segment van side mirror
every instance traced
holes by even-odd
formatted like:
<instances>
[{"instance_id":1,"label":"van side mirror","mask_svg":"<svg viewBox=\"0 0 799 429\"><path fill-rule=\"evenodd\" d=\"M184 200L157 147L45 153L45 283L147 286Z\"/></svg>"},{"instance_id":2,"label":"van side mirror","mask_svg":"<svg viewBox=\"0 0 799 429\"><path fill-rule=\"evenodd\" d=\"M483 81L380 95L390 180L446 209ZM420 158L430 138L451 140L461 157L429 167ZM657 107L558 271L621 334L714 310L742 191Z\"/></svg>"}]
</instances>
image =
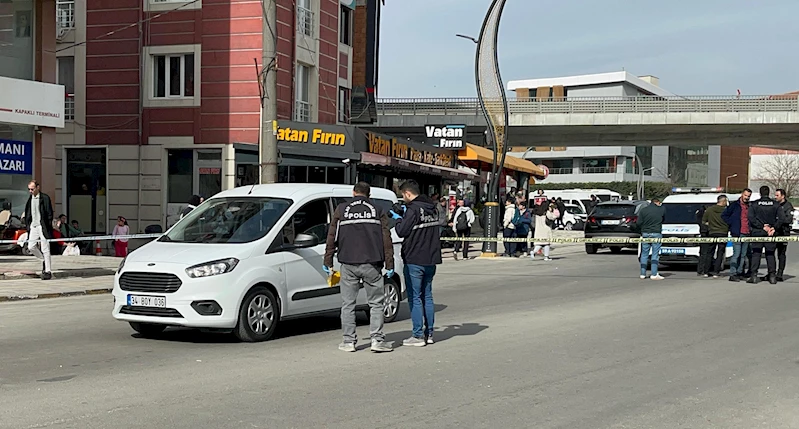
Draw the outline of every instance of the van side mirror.
<instances>
[{"instance_id":1,"label":"van side mirror","mask_svg":"<svg viewBox=\"0 0 799 429\"><path fill-rule=\"evenodd\" d=\"M320 242L316 236L307 234L298 234L295 238L293 245L293 247L298 248L308 248L317 246Z\"/></svg>"}]
</instances>

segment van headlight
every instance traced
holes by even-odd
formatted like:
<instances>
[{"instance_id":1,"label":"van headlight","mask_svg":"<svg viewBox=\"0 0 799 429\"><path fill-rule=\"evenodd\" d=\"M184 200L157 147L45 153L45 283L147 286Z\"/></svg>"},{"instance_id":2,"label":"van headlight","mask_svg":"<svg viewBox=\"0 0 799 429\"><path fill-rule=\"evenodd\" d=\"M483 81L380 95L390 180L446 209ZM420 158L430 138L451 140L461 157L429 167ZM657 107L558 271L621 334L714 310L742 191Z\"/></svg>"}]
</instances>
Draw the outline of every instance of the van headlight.
<instances>
[{"instance_id":1,"label":"van headlight","mask_svg":"<svg viewBox=\"0 0 799 429\"><path fill-rule=\"evenodd\" d=\"M226 273L232 271L238 264L239 260L235 258L228 258L226 259L218 260L200 264L190 267L185 270L187 275L192 278L196 278L207 277Z\"/></svg>"}]
</instances>

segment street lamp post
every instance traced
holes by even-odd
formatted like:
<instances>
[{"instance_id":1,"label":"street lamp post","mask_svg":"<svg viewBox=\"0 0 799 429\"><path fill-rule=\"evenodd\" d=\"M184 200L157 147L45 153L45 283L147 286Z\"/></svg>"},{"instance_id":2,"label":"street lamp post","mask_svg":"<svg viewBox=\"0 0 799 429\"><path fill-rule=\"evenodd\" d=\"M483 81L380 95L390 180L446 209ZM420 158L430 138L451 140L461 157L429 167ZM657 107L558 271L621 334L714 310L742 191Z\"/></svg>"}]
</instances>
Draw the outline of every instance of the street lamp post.
<instances>
[{"instance_id":1,"label":"street lamp post","mask_svg":"<svg viewBox=\"0 0 799 429\"><path fill-rule=\"evenodd\" d=\"M726 177L724 190L725 192L729 192L729 179L734 178L738 176L737 172L736 174L731 175Z\"/></svg>"},{"instance_id":2,"label":"street lamp post","mask_svg":"<svg viewBox=\"0 0 799 429\"><path fill-rule=\"evenodd\" d=\"M467 36L459 35L457 36L477 42L475 57L475 80L479 102L487 123L487 127L493 151L491 177L489 181L487 200L485 205L486 219L485 238L496 238L498 233L499 202L499 193L500 175L503 171L507 150L507 137L508 111L506 95L499 69L498 58L496 50L500 20L507 0L493 0L485 16L478 39ZM486 241L483 246L483 256L496 256L498 246L496 241Z\"/></svg>"}]
</instances>

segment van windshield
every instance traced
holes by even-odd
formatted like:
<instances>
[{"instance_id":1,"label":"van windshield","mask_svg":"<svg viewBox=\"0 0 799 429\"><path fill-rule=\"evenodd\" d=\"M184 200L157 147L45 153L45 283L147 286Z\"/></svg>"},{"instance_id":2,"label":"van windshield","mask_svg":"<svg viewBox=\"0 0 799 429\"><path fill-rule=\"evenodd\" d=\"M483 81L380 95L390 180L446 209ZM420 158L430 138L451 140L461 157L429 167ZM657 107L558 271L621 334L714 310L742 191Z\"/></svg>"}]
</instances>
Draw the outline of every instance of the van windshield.
<instances>
[{"instance_id":1,"label":"van windshield","mask_svg":"<svg viewBox=\"0 0 799 429\"><path fill-rule=\"evenodd\" d=\"M163 242L198 243L245 243L254 241L264 237L274 227L276 223L292 204L292 200L271 198L247 197L212 198L193 210L158 240Z\"/></svg>"},{"instance_id":2,"label":"van windshield","mask_svg":"<svg viewBox=\"0 0 799 429\"><path fill-rule=\"evenodd\" d=\"M700 220L698 217L700 209L713 205L713 203L664 203L663 206L665 209L665 224L699 224Z\"/></svg>"}]
</instances>

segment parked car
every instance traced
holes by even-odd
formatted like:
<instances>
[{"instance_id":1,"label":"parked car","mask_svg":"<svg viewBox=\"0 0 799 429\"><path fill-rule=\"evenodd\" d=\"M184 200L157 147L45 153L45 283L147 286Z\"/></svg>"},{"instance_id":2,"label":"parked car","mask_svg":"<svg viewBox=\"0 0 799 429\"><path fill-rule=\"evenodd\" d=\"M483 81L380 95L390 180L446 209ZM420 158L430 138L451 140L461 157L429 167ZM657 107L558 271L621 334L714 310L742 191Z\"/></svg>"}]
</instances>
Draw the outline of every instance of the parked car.
<instances>
[{"instance_id":1,"label":"parked car","mask_svg":"<svg viewBox=\"0 0 799 429\"><path fill-rule=\"evenodd\" d=\"M642 235L633 228L638 218L638 212L649 203L645 201L616 201L599 203L588 218L585 227L585 238L638 238ZM637 244L590 244L586 243L585 247L587 254L595 254L600 248L609 248L612 253L620 253L623 248L637 248Z\"/></svg>"},{"instance_id":2,"label":"parked car","mask_svg":"<svg viewBox=\"0 0 799 429\"><path fill-rule=\"evenodd\" d=\"M130 253L121 263L114 280L114 318L128 322L134 330L145 336L158 335L168 326L229 330L244 342L265 341L272 337L281 321L294 318L340 312L341 300L339 287L328 286L328 277L322 270L326 236L333 211L338 204L352 198L352 186L317 184L268 184L242 187L222 192L208 199L169 229L163 236ZM395 274L385 281L385 321L390 322L396 319L405 290L400 278L403 268L400 252L401 240L394 231L391 223L395 252ZM371 199L387 212L398 199L391 190L373 188ZM369 311L364 289L357 297L357 309ZM333 269L341 270L336 260Z\"/></svg>"},{"instance_id":3,"label":"parked car","mask_svg":"<svg viewBox=\"0 0 799 429\"><path fill-rule=\"evenodd\" d=\"M799 232L799 209L794 210L793 215L792 231L797 232Z\"/></svg>"},{"instance_id":4,"label":"parked car","mask_svg":"<svg viewBox=\"0 0 799 429\"><path fill-rule=\"evenodd\" d=\"M574 204L565 204L566 209L563 218L563 230L583 230L588 216L585 212L582 207Z\"/></svg>"}]
</instances>

